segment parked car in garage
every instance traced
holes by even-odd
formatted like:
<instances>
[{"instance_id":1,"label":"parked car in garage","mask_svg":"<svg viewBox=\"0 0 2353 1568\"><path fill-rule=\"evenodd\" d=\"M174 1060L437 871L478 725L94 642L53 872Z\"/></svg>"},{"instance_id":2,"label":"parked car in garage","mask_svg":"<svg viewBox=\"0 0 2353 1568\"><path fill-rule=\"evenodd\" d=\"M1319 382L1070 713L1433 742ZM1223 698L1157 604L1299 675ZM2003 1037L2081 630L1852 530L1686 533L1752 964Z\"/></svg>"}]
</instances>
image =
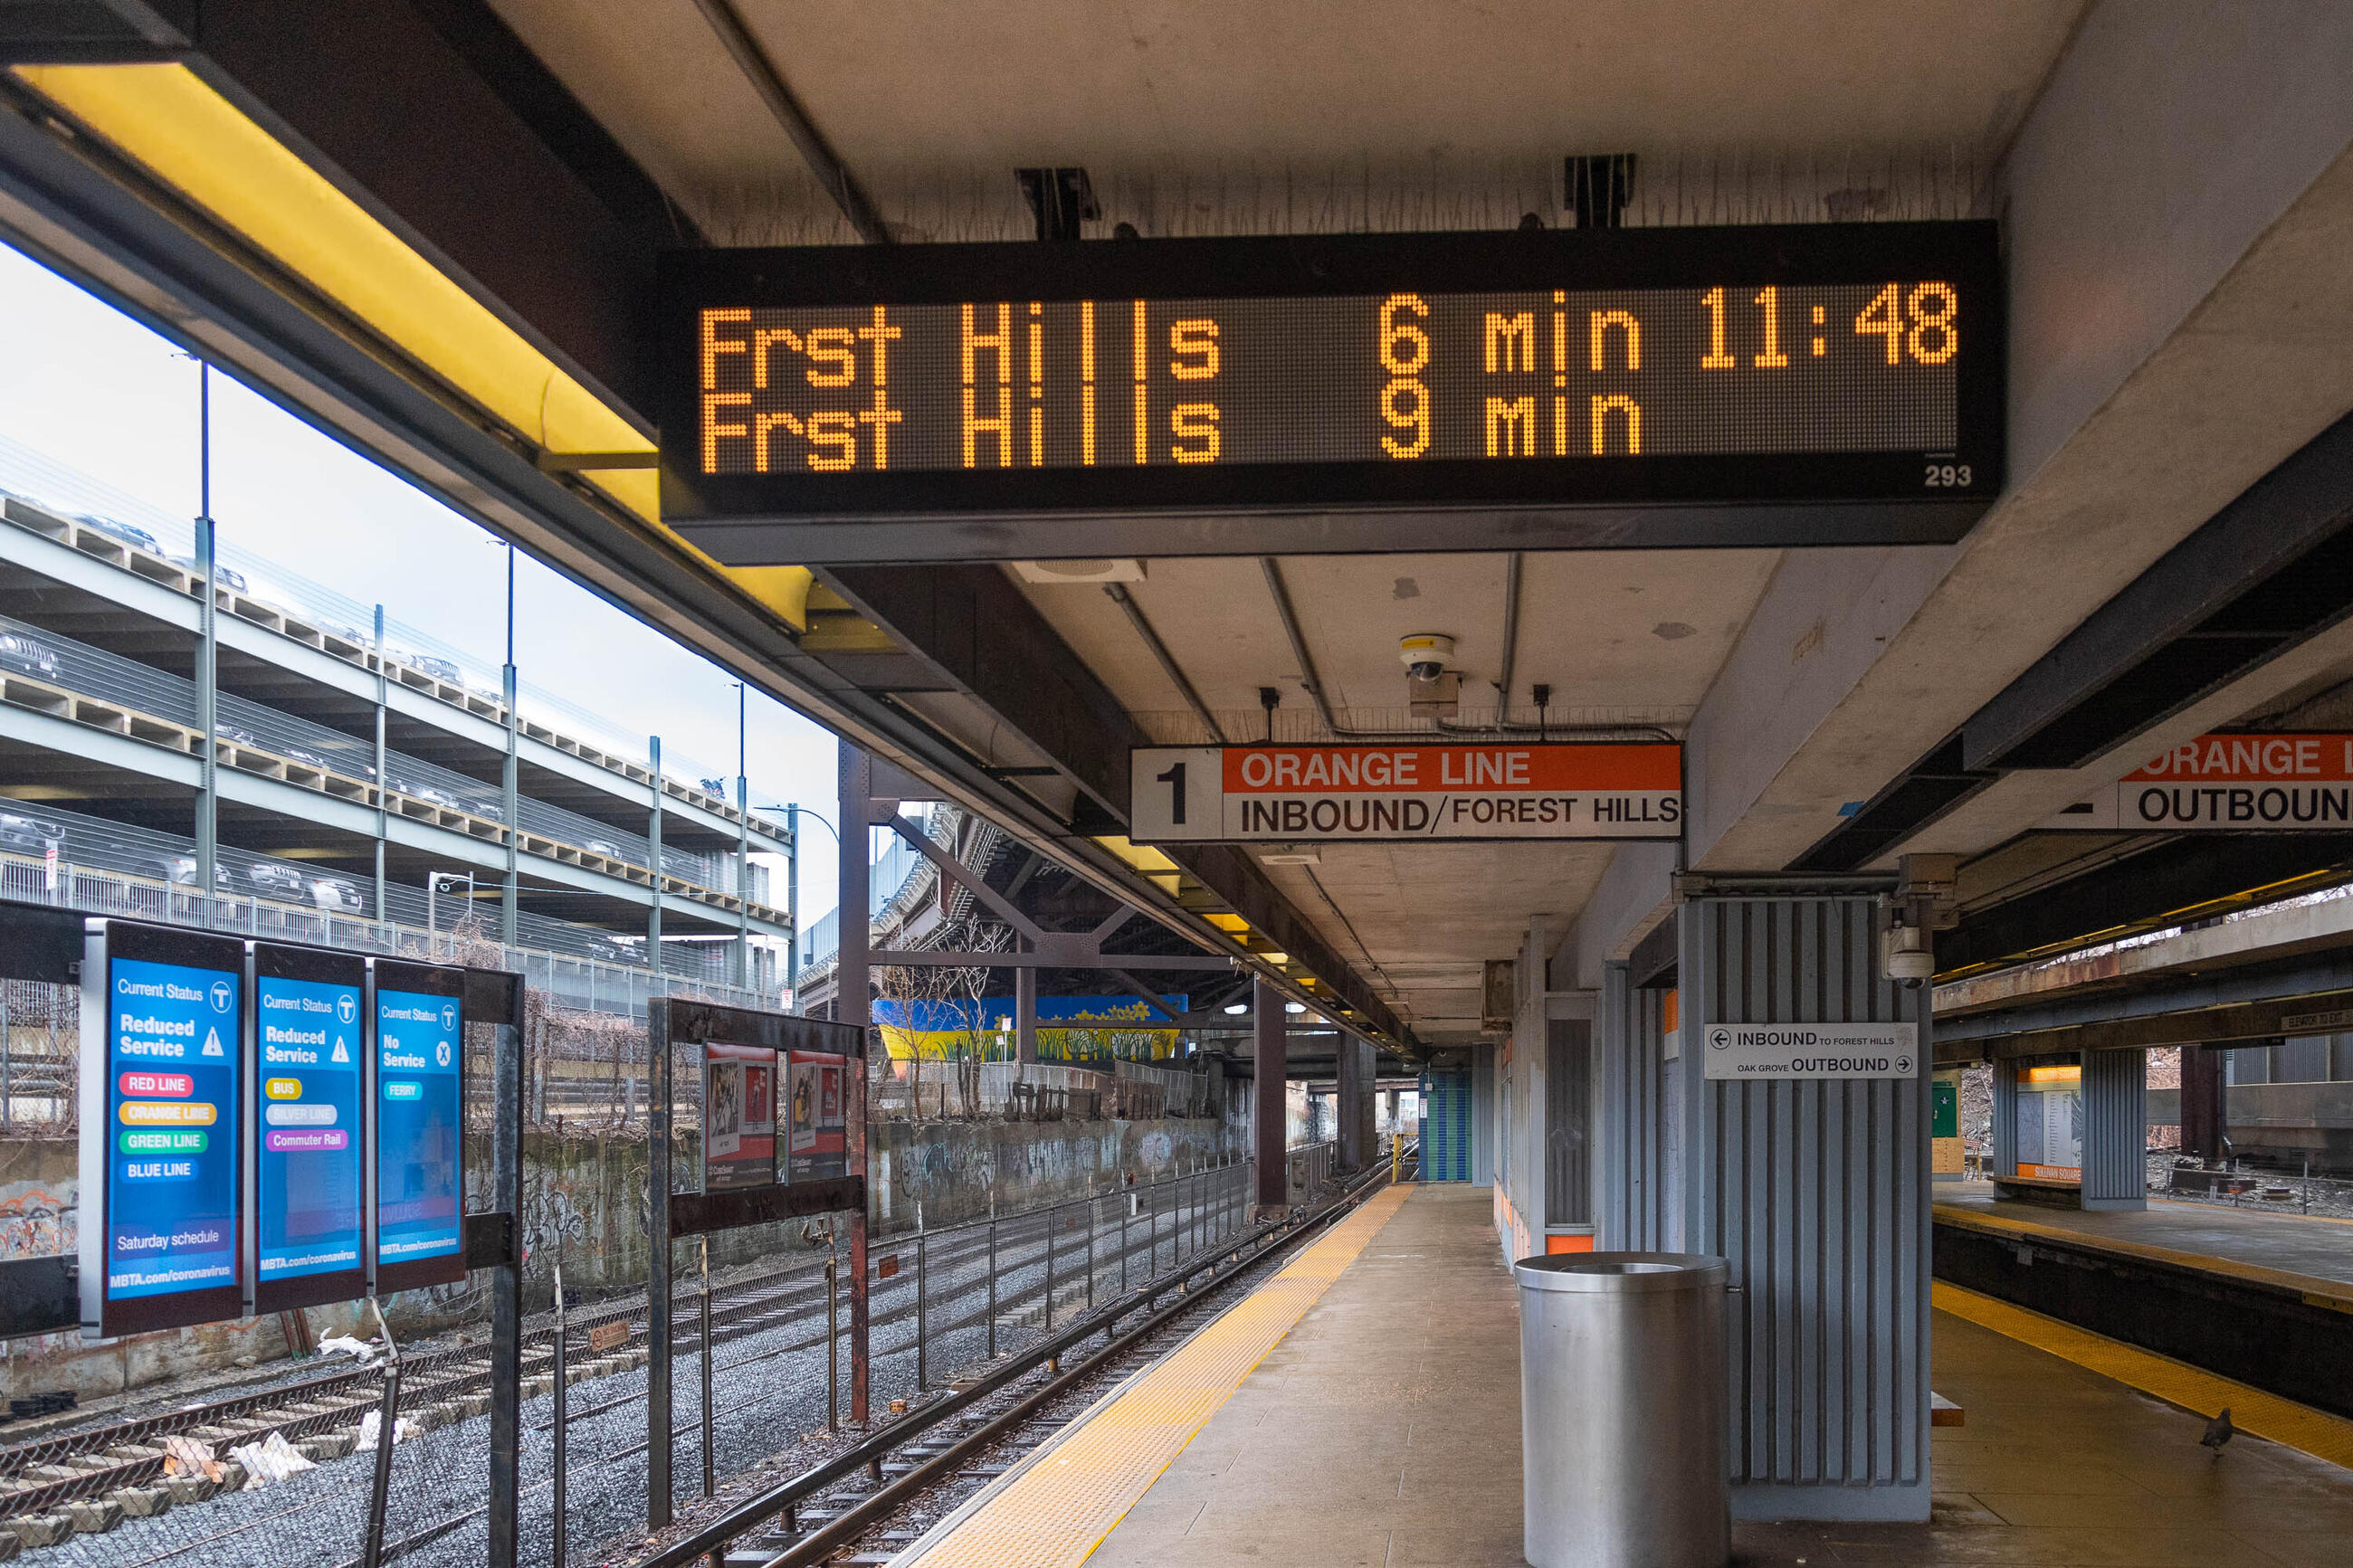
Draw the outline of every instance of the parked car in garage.
<instances>
[{"instance_id":1,"label":"parked car in garage","mask_svg":"<svg viewBox=\"0 0 2353 1568\"><path fill-rule=\"evenodd\" d=\"M47 645L24 632L0 631L0 667L42 679L53 681L58 679L60 667L56 652Z\"/></svg>"}]
</instances>

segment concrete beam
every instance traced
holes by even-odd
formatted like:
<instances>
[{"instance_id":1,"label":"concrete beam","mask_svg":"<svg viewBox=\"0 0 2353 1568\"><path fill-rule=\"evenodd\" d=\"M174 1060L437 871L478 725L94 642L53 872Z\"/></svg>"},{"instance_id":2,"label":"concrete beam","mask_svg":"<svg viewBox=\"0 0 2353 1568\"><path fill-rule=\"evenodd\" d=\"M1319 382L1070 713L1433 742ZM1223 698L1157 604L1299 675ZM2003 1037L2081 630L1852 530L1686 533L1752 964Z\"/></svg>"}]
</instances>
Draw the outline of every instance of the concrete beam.
<instances>
[{"instance_id":1,"label":"concrete beam","mask_svg":"<svg viewBox=\"0 0 2353 1568\"><path fill-rule=\"evenodd\" d=\"M2318 902L2253 911L2213 926L2080 957L2056 959L1949 982L1935 988L1934 1006L1939 1022L2089 988L2111 989L2186 971L2200 971L2281 960L2327 948L2353 946L2353 898L2336 898Z\"/></svg>"},{"instance_id":2,"label":"concrete beam","mask_svg":"<svg viewBox=\"0 0 2353 1568\"><path fill-rule=\"evenodd\" d=\"M2002 174L2011 306L2010 489L1964 543L1945 550L1814 552L1785 562L1691 728L1692 865L1704 870L1781 867L1836 826L1841 802L1870 798L1898 768L1927 753L2084 617L2353 405L2353 361L2337 351L2353 326L2353 178L2352 11L2317 0L2253 8L2207 4L2094 8L2018 138Z\"/></svg>"}]
</instances>

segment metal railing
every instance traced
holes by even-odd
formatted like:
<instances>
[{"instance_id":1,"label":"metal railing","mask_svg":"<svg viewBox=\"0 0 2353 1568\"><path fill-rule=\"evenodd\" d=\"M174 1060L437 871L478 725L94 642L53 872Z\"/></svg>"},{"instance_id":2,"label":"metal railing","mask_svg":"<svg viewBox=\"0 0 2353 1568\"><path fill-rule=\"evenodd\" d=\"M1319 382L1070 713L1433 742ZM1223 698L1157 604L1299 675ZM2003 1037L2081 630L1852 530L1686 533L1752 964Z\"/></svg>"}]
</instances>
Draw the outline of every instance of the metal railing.
<instances>
[{"instance_id":1,"label":"metal railing","mask_svg":"<svg viewBox=\"0 0 2353 1568\"><path fill-rule=\"evenodd\" d=\"M485 942L503 955L490 965L521 971L562 1005L641 1017L650 997L680 994L681 988L734 1005L773 1008L777 999L766 990L729 984L731 956L725 942L665 944L663 973L618 957L627 951L607 933L522 912L518 915L519 943L507 947L484 935L476 913L453 898L437 911L424 891L392 884L386 900L395 920L379 921L350 910L322 907L315 884L323 879L364 889L353 879L321 879L317 870L222 849L221 865L253 881L290 879L292 899L234 893L205 897L194 886L193 844L166 835L107 823L124 841L120 858L139 869L96 866L61 854L54 861L13 846L0 849L0 897L115 917L200 927L259 938L316 943L374 954L441 962L470 962ZM69 815L43 810L51 821Z\"/></svg>"}]
</instances>

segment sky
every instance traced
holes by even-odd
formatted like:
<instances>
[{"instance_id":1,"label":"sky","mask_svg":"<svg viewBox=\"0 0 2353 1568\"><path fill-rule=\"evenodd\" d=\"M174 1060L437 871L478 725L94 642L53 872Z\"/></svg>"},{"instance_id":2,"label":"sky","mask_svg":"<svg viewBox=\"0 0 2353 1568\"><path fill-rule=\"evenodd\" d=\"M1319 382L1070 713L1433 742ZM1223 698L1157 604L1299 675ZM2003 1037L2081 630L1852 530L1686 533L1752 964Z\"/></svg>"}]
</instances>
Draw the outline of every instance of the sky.
<instances>
[{"instance_id":1,"label":"sky","mask_svg":"<svg viewBox=\"0 0 2353 1568\"><path fill-rule=\"evenodd\" d=\"M462 649L492 672L504 658L505 549L491 533L217 371L211 377L213 514L222 551L245 550ZM0 436L177 517L194 517L199 495L198 367L174 345L20 254L0 246ZM720 668L525 554L517 561L515 650L519 679L595 712L622 737L660 734L667 756L702 763L687 776L736 773L737 684ZM828 731L755 691L747 704L748 774L754 804L793 802L833 820L837 744ZM801 883L805 924L834 904L836 847L828 828L803 818Z\"/></svg>"}]
</instances>

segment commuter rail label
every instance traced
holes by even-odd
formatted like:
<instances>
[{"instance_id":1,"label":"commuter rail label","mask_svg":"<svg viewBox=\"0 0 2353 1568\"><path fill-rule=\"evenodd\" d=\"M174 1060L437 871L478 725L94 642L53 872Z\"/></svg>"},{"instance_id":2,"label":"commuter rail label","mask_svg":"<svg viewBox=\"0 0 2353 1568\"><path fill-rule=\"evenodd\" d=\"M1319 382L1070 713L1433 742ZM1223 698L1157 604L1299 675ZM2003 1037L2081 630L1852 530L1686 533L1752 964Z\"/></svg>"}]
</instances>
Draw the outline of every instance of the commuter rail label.
<instances>
[{"instance_id":1,"label":"commuter rail label","mask_svg":"<svg viewBox=\"0 0 2353 1568\"><path fill-rule=\"evenodd\" d=\"M1560 743L1524 742L1306 744L1136 749L1131 762L1131 838L1137 843L1675 838L1683 832L1682 747L1673 743Z\"/></svg>"},{"instance_id":2,"label":"commuter rail label","mask_svg":"<svg viewBox=\"0 0 2353 1568\"><path fill-rule=\"evenodd\" d=\"M1915 1077L1921 1064L1915 1023L1717 1023L1704 1025L1702 1034L1704 1077L1709 1079L1853 1079Z\"/></svg>"}]
</instances>

